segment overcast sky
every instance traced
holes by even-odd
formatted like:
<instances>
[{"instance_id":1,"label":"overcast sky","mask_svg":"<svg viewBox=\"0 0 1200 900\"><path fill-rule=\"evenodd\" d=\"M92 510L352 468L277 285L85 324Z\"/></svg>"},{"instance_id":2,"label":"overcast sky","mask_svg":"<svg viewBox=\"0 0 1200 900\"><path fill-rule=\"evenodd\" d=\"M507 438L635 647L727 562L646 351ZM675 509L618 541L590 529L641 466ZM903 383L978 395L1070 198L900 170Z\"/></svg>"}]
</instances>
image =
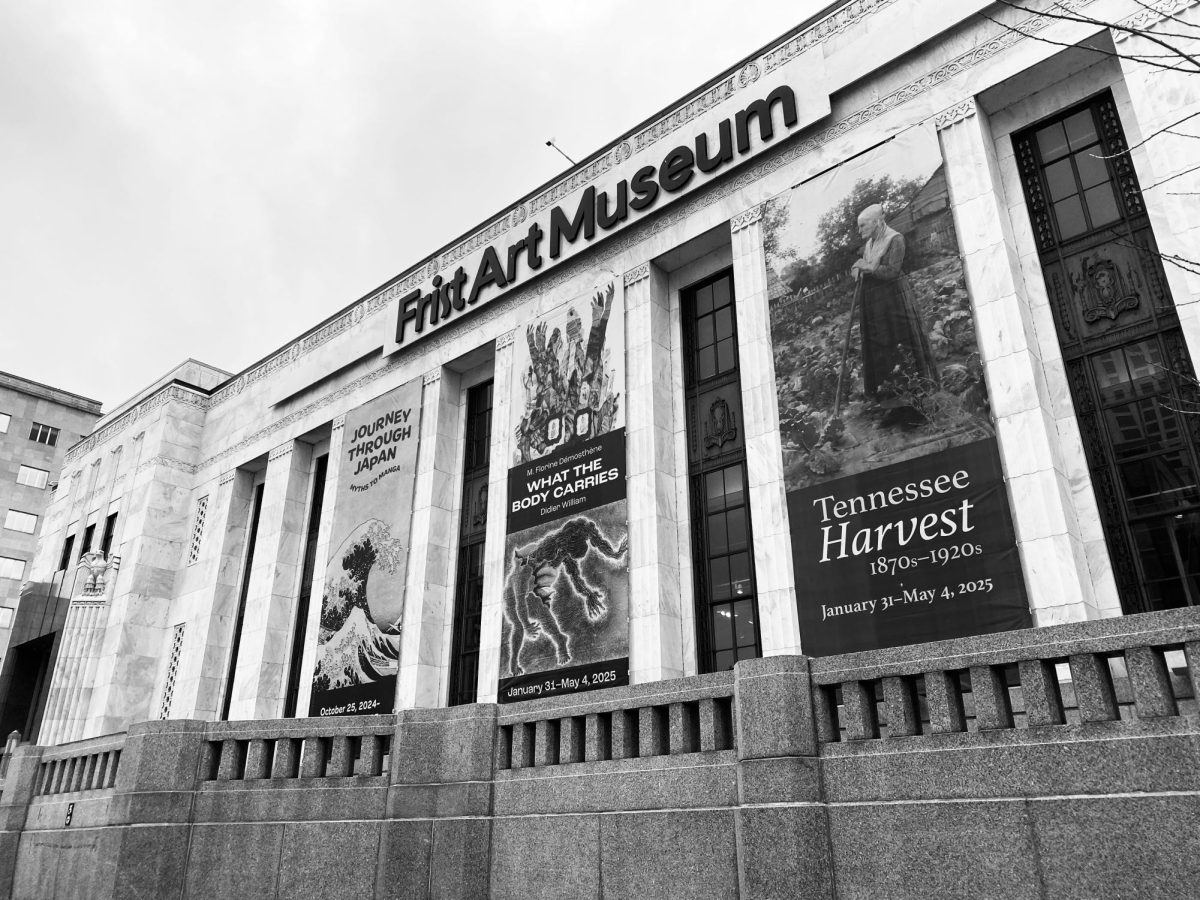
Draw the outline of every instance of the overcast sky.
<instances>
[{"instance_id":1,"label":"overcast sky","mask_svg":"<svg viewBox=\"0 0 1200 900\"><path fill-rule=\"evenodd\" d=\"M824 5L824 0L753 2L455 2L287 2L52 1L0 3L0 245L0 369L98 399L107 411L189 356L236 373L557 174L568 164L544 143L550 137L578 160L780 35Z\"/></svg>"}]
</instances>

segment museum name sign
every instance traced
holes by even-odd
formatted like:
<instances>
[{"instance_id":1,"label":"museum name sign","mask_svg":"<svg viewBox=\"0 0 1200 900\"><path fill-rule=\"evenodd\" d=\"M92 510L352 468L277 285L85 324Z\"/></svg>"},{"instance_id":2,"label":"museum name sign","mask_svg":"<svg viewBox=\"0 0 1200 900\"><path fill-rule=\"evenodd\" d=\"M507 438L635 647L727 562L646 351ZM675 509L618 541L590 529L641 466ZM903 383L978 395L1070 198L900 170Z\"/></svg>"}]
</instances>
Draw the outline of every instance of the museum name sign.
<instances>
[{"instance_id":1,"label":"museum name sign","mask_svg":"<svg viewBox=\"0 0 1200 900\"><path fill-rule=\"evenodd\" d=\"M424 272L427 280L415 286L411 277L405 280L408 288L395 284L386 292L396 300L394 341L384 352L393 352L414 344L497 297L521 280L589 245L597 237L619 229L632 218L672 197L683 193L745 158L754 156L779 135L808 125L828 113L828 97L819 91L799 95L786 82L764 92L735 113L721 118L713 108L693 117L702 124L690 143L681 143L658 157L639 134L636 152L626 142L562 182L563 188L606 175L606 185L589 184L572 200L551 206L542 195L495 223L428 264ZM501 240L518 225L524 226L516 239ZM614 172L618 159L624 172ZM448 266L462 259L452 272Z\"/></svg>"}]
</instances>

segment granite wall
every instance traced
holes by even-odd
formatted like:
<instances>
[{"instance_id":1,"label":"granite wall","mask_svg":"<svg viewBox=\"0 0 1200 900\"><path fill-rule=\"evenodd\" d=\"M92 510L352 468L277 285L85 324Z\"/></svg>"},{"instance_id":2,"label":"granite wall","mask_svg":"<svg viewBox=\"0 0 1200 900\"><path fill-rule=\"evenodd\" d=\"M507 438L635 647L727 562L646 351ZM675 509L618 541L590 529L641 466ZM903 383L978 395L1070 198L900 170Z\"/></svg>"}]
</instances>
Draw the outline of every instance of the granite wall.
<instances>
[{"instance_id":1,"label":"granite wall","mask_svg":"<svg viewBox=\"0 0 1200 900\"><path fill-rule=\"evenodd\" d=\"M1200 678L1200 614L1180 610L821 659L781 656L740 662L735 671L515 704L408 710L392 716L219 723L177 720L140 723L129 732L52 748L22 745L9 753L0 801L0 893L17 897L392 897L974 898L1192 897L1200 880L1200 727L1195 699Z\"/></svg>"}]
</instances>

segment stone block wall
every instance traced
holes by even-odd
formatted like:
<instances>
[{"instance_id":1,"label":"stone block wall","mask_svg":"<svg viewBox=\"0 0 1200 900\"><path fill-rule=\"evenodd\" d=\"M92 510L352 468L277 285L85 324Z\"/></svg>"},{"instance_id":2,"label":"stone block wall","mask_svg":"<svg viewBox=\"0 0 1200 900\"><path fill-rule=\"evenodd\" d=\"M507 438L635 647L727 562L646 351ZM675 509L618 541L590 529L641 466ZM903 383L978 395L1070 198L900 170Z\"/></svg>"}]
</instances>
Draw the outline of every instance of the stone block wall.
<instances>
[{"instance_id":1,"label":"stone block wall","mask_svg":"<svg viewBox=\"0 0 1200 900\"><path fill-rule=\"evenodd\" d=\"M905 898L1190 897L1200 879L1200 709L1200 613L1179 610L819 659L782 655L739 663L734 671L514 704L408 710L387 716L210 723L174 719L138 724L128 732L57 747L9 747L0 799L0 897L373 897L386 898Z\"/></svg>"}]
</instances>

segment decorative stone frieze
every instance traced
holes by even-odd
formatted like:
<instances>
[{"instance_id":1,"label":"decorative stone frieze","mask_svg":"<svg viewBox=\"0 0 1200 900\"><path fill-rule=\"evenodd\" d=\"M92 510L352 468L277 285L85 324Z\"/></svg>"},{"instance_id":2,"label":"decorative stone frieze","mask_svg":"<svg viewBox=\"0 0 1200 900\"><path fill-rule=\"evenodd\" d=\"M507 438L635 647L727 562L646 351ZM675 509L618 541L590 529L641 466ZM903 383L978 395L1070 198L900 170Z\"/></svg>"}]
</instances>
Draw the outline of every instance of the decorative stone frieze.
<instances>
[{"instance_id":1,"label":"decorative stone frieze","mask_svg":"<svg viewBox=\"0 0 1200 900\"><path fill-rule=\"evenodd\" d=\"M935 128L942 130L976 115L977 107L975 99L970 97L938 113L934 117Z\"/></svg>"},{"instance_id":2,"label":"decorative stone frieze","mask_svg":"<svg viewBox=\"0 0 1200 900\"><path fill-rule=\"evenodd\" d=\"M731 219L731 232L735 233L762 219L762 206L756 206L737 215Z\"/></svg>"},{"instance_id":3,"label":"decorative stone frieze","mask_svg":"<svg viewBox=\"0 0 1200 900\"><path fill-rule=\"evenodd\" d=\"M623 285L627 287L633 284L649 277L650 273L650 263L647 261L624 273Z\"/></svg>"}]
</instances>

